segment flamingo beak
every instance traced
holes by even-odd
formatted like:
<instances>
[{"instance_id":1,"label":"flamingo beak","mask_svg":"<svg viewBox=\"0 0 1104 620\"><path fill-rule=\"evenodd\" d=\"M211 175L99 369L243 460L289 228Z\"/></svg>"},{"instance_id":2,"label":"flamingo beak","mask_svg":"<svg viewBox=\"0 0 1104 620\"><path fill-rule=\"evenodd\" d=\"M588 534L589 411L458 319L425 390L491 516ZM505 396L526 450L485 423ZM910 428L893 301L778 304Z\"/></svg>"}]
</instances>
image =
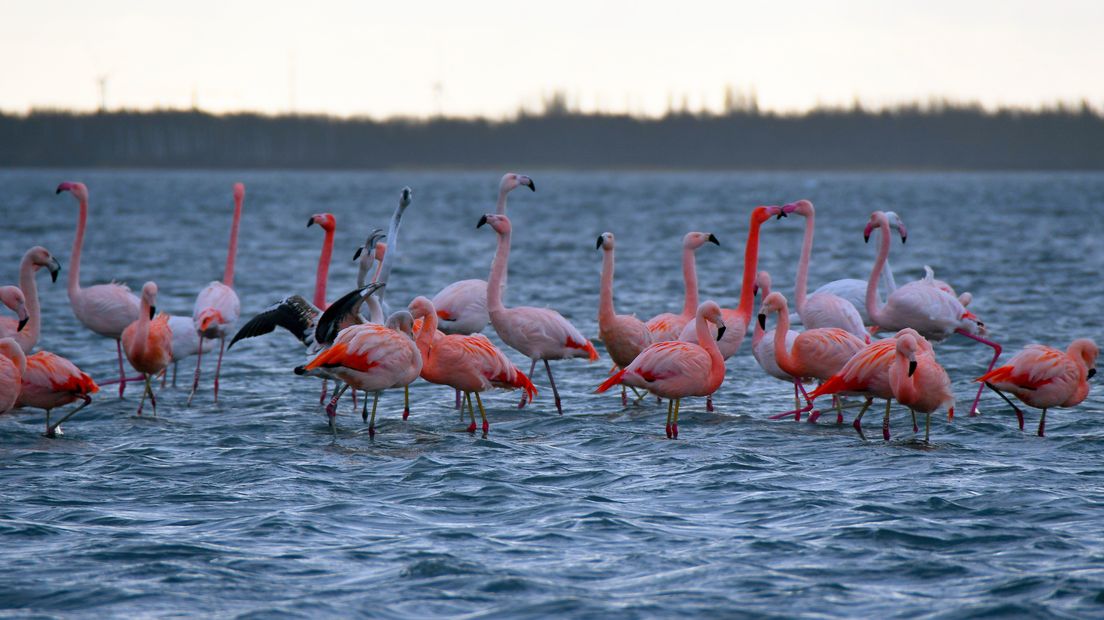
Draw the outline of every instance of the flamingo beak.
<instances>
[{"instance_id":1,"label":"flamingo beak","mask_svg":"<svg viewBox=\"0 0 1104 620\"><path fill-rule=\"evenodd\" d=\"M361 255L364 248L362 247L358 247L354 254L353 258L353 262L357 261Z\"/></svg>"},{"instance_id":2,"label":"flamingo beak","mask_svg":"<svg viewBox=\"0 0 1104 620\"><path fill-rule=\"evenodd\" d=\"M707 241L713 243L718 246L720 246L719 240L716 238L714 234L710 233L708 237Z\"/></svg>"},{"instance_id":3,"label":"flamingo beak","mask_svg":"<svg viewBox=\"0 0 1104 620\"><path fill-rule=\"evenodd\" d=\"M62 193L64 191L71 191L73 184L69 182L64 182L59 184L57 188L55 193L58 194Z\"/></svg>"},{"instance_id":4,"label":"flamingo beak","mask_svg":"<svg viewBox=\"0 0 1104 620\"><path fill-rule=\"evenodd\" d=\"M49 263L48 268L52 282L56 282L61 269L59 263L55 258L51 257L50 265Z\"/></svg>"},{"instance_id":5,"label":"flamingo beak","mask_svg":"<svg viewBox=\"0 0 1104 620\"><path fill-rule=\"evenodd\" d=\"M759 315L758 313L758 321L760 328L765 330L766 324L766 316L764 313L760 313Z\"/></svg>"},{"instance_id":6,"label":"flamingo beak","mask_svg":"<svg viewBox=\"0 0 1104 620\"><path fill-rule=\"evenodd\" d=\"M308 221L307 226L308 228L312 226L315 223L313 215Z\"/></svg>"},{"instance_id":7,"label":"flamingo beak","mask_svg":"<svg viewBox=\"0 0 1104 620\"><path fill-rule=\"evenodd\" d=\"M486 224L487 224L487 218L485 214L483 217L482 215L480 219L478 222L476 227L477 229L481 227Z\"/></svg>"},{"instance_id":8,"label":"flamingo beak","mask_svg":"<svg viewBox=\"0 0 1104 620\"><path fill-rule=\"evenodd\" d=\"M908 377L912 377L917 367L917 363L914 359L909 362L908 373Z\"/></svg>"},{"instance_id":9,"label":"flamingo beak","mask_svg":"<svg viewBox=\"0 0 1104 620\"><path fill-rule=\"evenodd\" d=\"M528 186L531 190L533 192L537 191L536 190L534 181L530 178L526 177L527 183L523 182L523 184Z\"/></svg>"},{"instance_id":10,"label":"flamingo beak","mask_svg":"<svg viewBox=\"0 0 1104 620\"><path fill-rule=\"evenodd\" d=\"M151 305L150 308L149 312L149 316L150 320L153 320L156 314L156 306Z\"/></svg>"},{"instance_id":11,"label":"flamingo beak","mask_svg":"<svg viewBox=\"0 0 1104 620\"><path fill-rule=\"evenodd\" d=\"M1096 373L1096 369L1095 368L1091 368L1088 370L1087 377L1090 378L1090 379L1094 377Z\"/></svg>"},{"instance_id":12,"label":"flamingo beak","mask_svg":"<svg viewBox=\"0 0 1104 620\"><path fill-rule=\"evenodd\" d=\"M719 341L721 340L727 328L723 323L722 325L718 326L717 335L716 340Z\"/></svg>"},{"instance_id":13,"label":"flamingo beak","mask_svg":"<svg viewBox=\"0 0 1104 620\"><path fill-rule=\"evenodd\" d=\"M601 249L602 245L603 239L601 235L597 236L596 249Z\"/></svg>"},{"instance_id":14,"label":"flamingo beak","mask_svg":"<svg viewBox=\"0 0 1104 620\"><path fill-rule=\"evenodd\" d=\"M25 316L19 320L17 330L21 332L29 320L29 316Z\"/></svg>"}]
</instances>

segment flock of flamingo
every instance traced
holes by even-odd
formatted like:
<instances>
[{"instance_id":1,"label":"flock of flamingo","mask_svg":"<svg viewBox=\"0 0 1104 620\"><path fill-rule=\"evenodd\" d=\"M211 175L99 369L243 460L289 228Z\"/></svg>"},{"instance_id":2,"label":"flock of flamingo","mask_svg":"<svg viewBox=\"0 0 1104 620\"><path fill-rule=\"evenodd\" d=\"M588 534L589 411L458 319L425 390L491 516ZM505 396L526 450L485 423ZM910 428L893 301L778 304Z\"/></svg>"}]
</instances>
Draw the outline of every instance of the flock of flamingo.
<instances>
[{"instance_id":1,"label":"flock of flamingo","mask_svg":"<svg viewBox=\"0 0 1104 620\"><path fill-rule=\"evenodd\" d=\"M644 320L616 312L613 297L615 237L608 231L596 238L603 257L598 312L599 338L613 362L609 377L595 389L600 393L621 385L621 406L628 406L630 389L639 403L649 393L667 401L666 436L677 439L681 399L705 396L707 410L726 376L725 360L737 352L752 325L752 353L764 372L794 386L794 409L771 417L817 422L821 411L813 409L818 398L831 395L837 424L844 423L843 397L858 397L854 428L863 436L861 419L876 398L884 400L883 437L888 441L891 405L894 400L911 412L914 433L920 432L915 413L925 414L925 442L929 441L931 413L944 409L953 420L955 400L949 378L931 346L957 333L993 348L993 355L969 411L973 416L985 386L1011 405L1023 430L1023 412L1006 394L1042 411L1037 434L1044 437L1047 409L1076 406L1087 397L1099 349L1091 339L1076 339L1065 351L1032 343L998 368L1001 346L987 338L984 324L969 309L971 294L959 295L928 268L926 277L897 287L888 262L894 229L903 243L909 238L900 216L875 210L863 230L866 242L877 232L878 252L868 280L840 279L807 293L816 211L808 199L781 206L760 206L752 209L737 308L724 310L714 301L699 302L695 253L709 243L721 245L712 233L690 232L682 239L683 309ZM404 309L391 310L384 298L399 240L401 220L414 195L405 187L386 233L376 228L353 259L359 261L357 288L329 304L325 297L336 226L333 214L314 214L307 223L325 231L312 300L290 294L234 330L242 306L232 285L245 187L239 182L232 187L234 208L224 277L199 291L191 318L156 313L158 285L146 281L138 297L119 282L81 287L80 264L89 207L89 192L83 183L60 183L56 193L70 192L80 206L66 289L74 315L89 330L116 342L119 371L118 394L122 398L128 382L144 381L139 417L148 398L156 416L155 377L166 383L168 367L186 358L197 356L189 404L200 386L202 355L219 346L212 396L217 403L223 354L238 341L286 328L307 348L308 360L293 372L323 379L320 401L334 430L338 402L351 387L354 409L358 390L366 396L361 411L372 437L380 392L408 386L418 378L455 388L456 408L470 415L469 433L477 430L473 394L486 432L490 429L480 393L493 388L522 389L521 408L538 395L530 378L542 362L558 413L564 410L549 361L578 357L596 361L600 355L590 340L554 309L505 305L503 298L513 231L506 210L508 193L522 186L537 191L530 177L509 172L501 179L495 212L480 217L476 228L489 227L499 240L487 280L464 280L450 284L431 298L419 295ZM85 373L59 354L34 350L42 327L35 273L44 266L56 282L61 265L46 249L36 245L26 252L19 266L19 285L0 287L0 301L18 316L0 318L0 414L22 407L46 410L46 437L57 436L61 424L90 403L99 386ZM770 275L757 269L761 225L793 215L804 217L804 235L794 294L794 315L782 293L771 290ZM532 361L527 375L482 333L489 322L503 342ZM52 422L51 410L80 401L79 405ZM142 377L127 378L124 357ZM402 419L411 412L407 390ZM761 300L757 316L753 309L756 294ZM329 380L336 385L327 403ZM874 340L880 331L894 335Z\"/></svg>"}]
</instances>

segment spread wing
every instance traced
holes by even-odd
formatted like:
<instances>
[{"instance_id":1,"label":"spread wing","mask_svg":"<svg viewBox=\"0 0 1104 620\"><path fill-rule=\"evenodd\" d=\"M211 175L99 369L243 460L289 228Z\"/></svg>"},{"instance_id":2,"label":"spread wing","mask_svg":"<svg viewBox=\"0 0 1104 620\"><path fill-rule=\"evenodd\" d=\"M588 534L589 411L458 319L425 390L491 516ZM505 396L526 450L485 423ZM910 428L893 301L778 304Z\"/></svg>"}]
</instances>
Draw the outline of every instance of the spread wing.
<instances>
[{"instance_id":1,"label":"spread wing","mask_svg":"<svg viewBox=\"0 0 1104 620\"><path fill-rule=\"evenodd\" d=\"M314 341L315 326L321 313L317 308L300 296L292 295L279 301L252 318L240 328L228 345L228 349L241 339L255 337L270 333L278 326L290 331L304 346L310 346Z\"/></svg>"},{"instance_id":2,"label":"spread wing","mask_svg":"<svg viewBox=\"0 0 1104 620\"><path fill-rule=\"evenodd\" d=\"M363 322L360 316L360 308L368 296L386 285L379 283L371 283L364 287L356 289L344 295L330 305L318 320L315 332L315 340L320 344L327 345L332 344L341 330L351 325Z\"/></svg>"}]
</instances>

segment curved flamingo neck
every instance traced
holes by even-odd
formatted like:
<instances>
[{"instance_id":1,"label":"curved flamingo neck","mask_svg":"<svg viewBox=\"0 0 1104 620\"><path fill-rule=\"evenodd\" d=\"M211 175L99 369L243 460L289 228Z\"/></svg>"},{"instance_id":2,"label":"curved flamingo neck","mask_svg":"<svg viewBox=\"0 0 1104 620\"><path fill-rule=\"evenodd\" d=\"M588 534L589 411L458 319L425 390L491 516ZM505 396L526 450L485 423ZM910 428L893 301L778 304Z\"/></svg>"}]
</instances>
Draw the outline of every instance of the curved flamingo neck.
<instances>
[{"instance_id":1,"label":"curved flamingo neck","mask_svg":"<svg viewBox=\"0 0 1104 620\"><path fill-rule=\"evenodd\" d=\"M487 307L489 312L496 312L505 310L502 298L502 290L508 269L508 261L510 250L511 232L499 233L497 249L493 260L487 288Z\"/></svg>"},{"instance_id":2,"label":"curved flamingo neck","mask_svg":"<svg viewBox=\"0 0 1104 620\"><path fill-rule=\"evenodd\" d=\"M887 218L881 217L879 223L880 238L879 249L867 286L865 301L868 314L875 325L884 325L883 308L878 297L878 282L889 254L890 246L889 224Z\"/></svg>"},{"instance_id":3,"label":"curved flamingo neck","mask_svg":"<svg viewBox=\"0 0 1104 620\"><path fill-rule=\"evenodd\" d=\"M753 215L750 225L748 236L745 248L744 266L739 303L735 311L741 319L741 324L746 332L747 325L751 318L754 300L754 284L757 267L757 261L761 222L756 220ZM743 337L742 332L739 337Z\"/></svg>"},{"instance_id":4,"label":"curved flamingo neck","mask_svg":"<svg viewBox=\"0 0 1104 620\"><path fill-rule=\"evenodd\" d=\"M790 325L789 313L787 305L784 302L777 312L778 318L778 322L775 328L773 345L774 349L775 360L780 369L792 376L799 379L801 378L801 371L791 353L786 346L786 337L789 331Z\"/></svg>"},{"instance_id":5,"label":"curved flamingo neck","mask_svg":"<svg viewBox=\"0 0 1104 620\"><path fill-rule=\"evenodd\" d=\"M907 371L900 373L896 373L896 376L890 378L895 379L892 390L898 401L913 402L918 398L919 389L916 384L920 370L918 362L918 367L911 377L907 376ZM909 362L908 357L903 353L895 349L894 352L896 363L907 369ZM917 361L920 362L920 355L916 355Z\"/></svg>"},{"instance_id":6,"label":"curved flamingo neck","mask_svg":"<svg viewBox=\"0 0 1104 620\"><path fill-rule=\"evenodd\" d=\"M242 207L242 199L235 197L235 206L231 229L226 266L223 279L223 283L228 287L233 287L234 273L238 243L238 237Z\"/></svg>"},{"instance_id":7,"label":"curved flamingo neck","mask_svg":"<svg viewBox=\"0 0 1104 620\"><path fill-rule=\"evenodd\" d=\"M387 244L383 259L377 272L375 281L385 284L389 282L390 275L394 261L398 257L399 247L398 239L402 216L406 207L400 203L393 214L387 234ZM379 290L377 295L382 306L387 292L386 288Z\"/></svg>"},{"instance_id":8,"label":"curved flamingo neck","mask_svg":"<svg viewBox=\"0 0 1104 620\"><path fill-rule=\"evenodd\" d=\"M723 380L725 372L725 366L724 359L718 347L716 339L713 336L706 322L704 315L699 313L696 317L695 322L695 327L698 345L702 347L710 357L711 363L708 380L711 385L715 384L719 385Z\"/></svg>"},{"instance_id":9,"label":"curved flamingo neck","mask_svg":"<svg viewBox=\"0 0 1104 620\"><path fill-rule=\"evenodd\" d=\"M612 248L608 250L603 249L603 257L598 318L600 324L607 323L612 323L616 316L613 297L613 281L615 264L614 251Z\"/></svg>"},{"instance_id":10,"label":"curved flamingo neck","mask_svg":"<svg viewBox=\"0 0 1104 620\"><path fill-rule=\"evenodd\" d=\"M140 308L139 315L135 332L135 341L136 353L144 352L147 348L148 339L151 321L150 316L150 305L144 298L140 300Z\"/></svg>"},{"instance_id":11,"label":"curved flamingo neck","mask_svg":"<svg viewBox=\"0 0 1104 620\"><path fill-rule=\"evenodd\" d=\"M326 292L328 275L332 254L334 238L334 230L331 228L326 228L322 249L319 259L316 275L316 283L313 302L316 307L320 309L325 309L326 305Z\"/></svg>"},{"instance_id":12,"label":"curved flamingo neck","mask_svg":"<svg viewBox=\"0 0 1104 620\"><path fill-rule=\"evenodd\" d=\"M682 264L685 288L684 306L682 312L683 316L694 316L699 305L698 284L696 273L696 265L695 250L688 248L684 248Z\"/></svg>"},{"instance_id":13,"label":"curved flamingo neck","mask_svg":"<svg viewBox=\"0 0 1104 620\"><path fill-rule=\"evenodd\" d=\"M426 310L422 310L423 325L415 342L419 351L423 358L423 365L429 361L431 351L438 324L438 319L435 311L431 312Z\"/></svg>"},{"instance_id":14,"label":"curved flamingo neck","mask_svg":"<svg viewBox=\"0 0 1104 620\"><path fill-rule=\"evenodd\" d=\"M506 215L507 205L507 195L509 190L504 188L500 188L496 204L496 213L499 215Z\"/></svg>"},{"instance_id":15,"label":"curved flamingo neck","mask_svg":"<svg viewBox=\"0 0 1104 620\"><path fill-rule=\"evenodd\" d=\"M67 286L68 294L71 302L79 295L81 290L80 283L80 264L87 219L88 206L86 198L82 197L79 201L79 210L78 223L71 254L68 273Z\"/></svg>"},{"instance_id":16,"label":"curved flamingo neck","mask_svg":"<svg viewBox=\"0 0 1104 620\"><path fill-rule=\"evenodd\" d=\"M21 261L20 270L19 287L23 291L25 299L25 305L29 318L28 323L21 332L24 341L29 343L26 348L30 348L37 342L41 325L41 311L35 277L36 271L32 256L27 252Z\"/></svg>"},{"instance_id":17,"label":"curved flamingo neck","mask_svg":"<svg viewBox=\"0 0 1104 620\"><path fill-rule=\"evenodd\" d=\"M815 211L811 211L805 216L806 220L801 255L796 275L795 288L795 303L798 314L803 315L807 294L807 288L808 272L815 229Z\"/></svg>"}]
</instances>

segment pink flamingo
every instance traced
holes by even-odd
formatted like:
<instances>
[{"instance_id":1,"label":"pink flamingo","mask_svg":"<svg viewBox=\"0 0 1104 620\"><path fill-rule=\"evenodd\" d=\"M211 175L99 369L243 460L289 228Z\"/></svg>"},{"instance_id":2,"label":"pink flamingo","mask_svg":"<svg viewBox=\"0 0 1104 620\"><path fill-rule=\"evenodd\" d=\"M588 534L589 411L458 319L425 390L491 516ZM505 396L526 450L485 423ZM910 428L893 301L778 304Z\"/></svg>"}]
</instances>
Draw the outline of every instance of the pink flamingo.
<instances>
[{"instance_id":1,"label":"pink flamingo","mask_svg":"<svg viewBox=\"0 0 1104 620\"><path fill-rule=\"evenodd\" d=\"M99 388L89 375L83 372L70 361L51 352L41 351L26 357L26 368L22 375L22 390L18 399L18 406L42 409L46 411L46 427L45 436L52 438L61 433L60 425L91 403L91 394L98 392ZM70 411L60 420L51 424L50 418L52 409L70 404L79 400L83 401L81 405Z\"/></svg>"},{"instance_id":2,"label":"pink flamingo","mask_svg":"<svg viewBox=\"0 0 1104 620\"><path fill-rule=\"evenodd\" d=\"M487 223L498 235L498 243L491 270L487 290L487 305L491 322L499 336L504 342L532 360L531 367L527 376L532 377L537 360L543 361L552 388L557 411L562 415L561 401L548 361L586 356L592 362L599 358L593 344L559 313L548 308L504 306L502 294L507 274L511 240L511 224L507 215L487 214L478 221L477 229Z\"/></svg>"},{"instance_id":3,"label":"pink flamingo","mask_svg":"<svg viewBox=\"0 0 1104 620\"><path fill-rule=\"evenodd\" d=\"M451 334L469 334L482 331L490 321L487 305L487 282L479 279L469 279L452 283L431 298L439 318L439 327L443 332ZM528 187L535 193L535 184L529 176L512 173L507 173L501 178L496 207L496 215L506 215L508 194L519 187Z\"/></svg>"},{"instance_id":4,"label":"pink flamingo","mask_svg":"<svg viewBox=\"0 0 1104 620\"><path fill-rule=\"evenodd\" d=\"M1100 350L1092 339L1078 339L1073 341L1065 352L1054 348L1038 344L1029 345L1015 355L1007 364L990 371L976 380L989 387L1006 401L1015 410L1021 432L1024 427L1023 413L1003 392L1007 391L1029 406L1042 409L1037 436L1045 437L1045 421L1047 409L1055 407L1072 407L1081 403L1088 395L1090 387L1088 382L1096 373L1095 363Z\"/></svg>"},{"instance_id":5,"label":"pink flamingo","mask_svg":"<svg viewBox=\"0 0 1104 620\"><path fill-rule=\"evenodd\" d=\"M422 359L421 377L431 383L446 385L462 391L466 399L471 417L471 423L467 431L473 433L477 430L471 396L474 392L479 406L482 422L482 433L487 434L489 427L485 410L481 401L480 393L495 387L511 389L522 388L531 400L536 396L536 390L529 378L513 365L491 341L481 334L469 335L442 335L438 337L436 311L429 299L419 296L411 302L409 309L415 319L423 318L424 324L416 339L416 344Z\"/></svg>"},{"instance_id":6,"label":"pink flamingo","mask_svg":"<svg viewBox=\"0 0 1104 620\"><path fill-rule=\"evenodd\" d=\"M720 246L719 241L713 234L702 232L688 232L683 239L682 267L685 291L683 308L680 314L664 313L657 315L646 322L646 326L652 334L652 341L657 342L679 340L684 328L693 321L698 305L699 296L695 255L696 251L708 242Z\"/></svg>"},{"instance_id":7,"label":"pink flamingo","mask_svg":"<svg viewBox=\"0 0 1104 620\"><path fill-rule=\"evenodd\" d=\"M895 360L889 369L889 377L892 393L899 403L909 408L914 420L914 432L916 432L915 415L917 411L925 414L925 442L929 442L931 413L942 407L946 407L952 420L955 399L951 390L951 381L944 368L937 362L931 344L914 330L906 329L899 332L896 337Z\"/></svg>"},{"instance_id":8,"label":"pink flamingo","mask_svg":"<svg viewBox=\"0 0 1104 620\"><path fill-rule=\"evenodd\" d=\"M886 338L867 345L859 351L834 375L807 395L809 403L802 411L811 409L815 400L822 395L844 395L863 396L866 400L852 424L860 436L865 439L861 424L861 419L875 398L886 399L886 407L883 425L883 437L889 441L889 414L892 401L894 397L889 378L889 369L893 362L896 349L896 338ZM771 417L776 418L788 416L788 412Z\"/></svg>"},{"instance_id":9,"label":"pink flamingo","mask_svg":"<svg viewBox=\"0 0 1104 620\"><path fill-rule=\"evenodd\" d=\"M790 324L787 302L781 293L772 292L765 298L758 319L761 328L765 329L768 314L777 313L779 318L774 337L774 357L778 367L791 377L796 390L804 391L803 384L805 379L827 380L835 374L860 350L867 344L864 340L841 328L821 328L807 329L796 336L789 348L786 342ZM799 421L801 408L797 407L795 415ZM838 416L842 421L842 414L837 405Z\"/></svg>"},{"instance_id":10,"label":"pink flamingo","mask_svg":"<svg viewBox=\"0 0 1104 620\"><path fill-rule=\"evenodd\" d=\"M87 328L99 335L116 340L119 366L119 398L123 396L128 379L125 375L121 337L124 330L139 318L139 300L126 286L115 282L82 288L80 284L80 262L88 211L88 191L84 183L64 182L57 187L56 194L68 190L79 202L79 218L70 261L67 286L70 303L76 318Z\"/></svg>"},{"instance_id":11,"label":"pink flamingo","mask_svg":"<svg viewBox=\"0 0 1104 620\"><path fill-rule=\"evenodd\" d=\"M601 393L618 384L626 384L645 389L658 396L669 399L666 432L668 438L678 439L678 418L681 399L690 396L706 396L715 392L724 380L725 364L716 341L723 336L726 330L720 307L713 301L706 301L699 306L695 316L697 342L666 341L653 344L640 353L632 363L602 383L595 391ZM706 321L712 322L717 328L717 339L712 336Z\"/></svg>"},{"instance_id":12,"label":"pink flamingo","mask_svg":"<svg viewBox=\"0 0 1104 620\"><path fill-rule=\"evenodd\" d=\"M788 383L793 383L793 377L780 368L775 358L774 343L776 329L767 330L757 320L754 325L752 340L752 353L758 364L768 375ZM771 279L767 271L759 271L756 276L756 288L758 292L764 299L771 294ZM788 330L785 336L785 346L787 350L791 349L794 341L798 335L798 331ZM799 392L795 384L794 388L795 398L795 408L800 408ZM762 304L760 313L764 312Z\"/></svg>"},{"instance_id":13,"label":"pink flamingo","mask_svg":"<svg viewBox=\"0 0 1104 620\"><path fill-rule=\"evenodd\" d=\"M939 342L956 333L984 344L994 349L994 355L986 372L992 370L1001 352L1000 345L983 337L985 333L984 326L951 294L922 280L911 282L892 292L883 306L880 302L877 291L878 279L890 249L889 224L886 214L880 211L874 211L864 231L864 237L868 242L871 231L875 228L881 229L880 248L867 286L866 303L869 316L874 324L887 331L897 331L907 327L914 329L929 341ZM980 386L970 410L971 416L976 414L980 393L984 386Z\"/></svg>"},{"instance_id":14,"label":"pink flamingo","mask_svg":"<svg viewBox=\"0 0 1104 620\"><path fill-rule=\"evenodd\" d=\"M412 337L412 320L408 312L399 311L389 319L389 323L402 328L398 330L388 326L371 323L353 325L340 331L331 346L321 352L307 364L296 368L297 375L331 376L344 383L335 393L326 409L331 430L336 433L336 404L343 392L350 387L368 392L380 392L387 389L407 386L419 376L422 366L422 357ZM375 436L375 407L373 407L372 418L369 424L369 436Z\"/></svg>"},{"instance_id":15,"label":"pink flamingo","mask_svg":"<svg viewBox=\"0 0 1104 620\"><path fill-rule=\"evenodd\" d=\"M234 211L223 281L212 281L198 294L193 311L194 327L199 336L199 345L197 351L197 361L192 390L187 401L190 406L199 384L204 339L218 339L220 348L214 381L214 401L218 403L219 379L226 338L240 315L240 300L233 288L234 273L238 241L238 235L245 189L243 183L235 183L233 189Z\"/></svg>"},{"instance_id":16,"label":"pink flamingo","mask_svg":"<svg viewBox=\"0 0 1104 620\"><path fill-rule=\"evenodd\" d=\"M867 285L867 279L844 278L832 281L821 286L813 293L830 293L843 299L856 308L863 321L864 325L872 325L871 321L867 313L865 302L865 296ZM884 288L884 293L888 295L897 289L897 286L888 258L882 272L880 285ZM907 230L902 220L895 212L886 211L887 218L892 226L896 228L903 244L907 241ZM796 320L791 316L792 321Z\"/></svg>"},{"instance_id":17,"label":"pink flamingo","mask_svg":"<svg viewBox=\"0 0 1104 620\"><path fill-rule=\"evenodd\" d=\"M808 273L815 228L815 208L810 201L803 199L784 207L787 213L795 213L805 218L804 234L800 260L798 265L795 286L795 305L805 329L830 328L840 328L853 334L865 342L869 342L869 335L864 326L862 317L856 308L840 296L827 292L816 292L807 296Z\"/></svg>"},{"instance_id":18,"label":"pink flamingo","mask_svg":"<svg viewBox=\"0 0 1104 620\"><path fill-rule=\"evenodd\" d=\"M5 317L0 317L0 337L14 337L23 331L30 319L24 294L20 288L15 286L2 286L0 290L0 302L16 313L18 319L12 319Z\"/></svg>"},{"instance_id":19,"label":"pink flamingo","mask_svg":"<svg viewBox=\"0 0 1104 620\"><path fill-rule=\"evenodd\" d=\"M0 414L8 412L16 406L21 390L22 375L26 370L26 358L22 349L13 338L0 338Z\"/></svg>"},{"instance_id":20,"label":"pink flamingo","mask_svg":"<svg viewBox=\"0 0 1104 620\"><path fill-rule=\"evenodd\" d=\"M8 330L18 326L8 319L0 319L0 337L11 336L18 342L25 352L29 354L37 342L41 328L41 311L35 275L39 268L46 267L49 271L54 283L61 268L57 260L42 246L34 246L25 253L20 264L19 287L24 296L27 321L25 328L21 330L16 329L13 333ZM4 294L0 293L0 299Z\"/></svg>"},{"instance_id":21,"label":"pink flamingo","mask_svg":"<svg viewBox=\"0 0 1104 620\"><path fill-rule=\"evenodd\" d=\"M156 417L156 400L151 384L151 378L167 368L172 360L172 334L168 324L168 315L162 314L158 316L156 312L157 284L147 281L142 288L139 318L121 333L122 346L131 365L144 375L145 383L145 390L136 415L141 415L145 400L148 394Z\"/></svg>"},{"instance_id":22,"label":"pink flamingo","mask_svg":"<svg viewBox=\"0 0 1104 620\"><path fill-rule=\"evenodd\" d=\"M616 368L625 368L634 360L639 353L652 343L652 335L643 321L632 315L619 315L615 312L613 296L614 260L615 239L613 233L605 232L597 238L596 249L603 250L603 255L598 316L599 338L604 344ZM622 385L621 395L623 406L627 404L626 386Z\"/></svg>"}]
</instances>

